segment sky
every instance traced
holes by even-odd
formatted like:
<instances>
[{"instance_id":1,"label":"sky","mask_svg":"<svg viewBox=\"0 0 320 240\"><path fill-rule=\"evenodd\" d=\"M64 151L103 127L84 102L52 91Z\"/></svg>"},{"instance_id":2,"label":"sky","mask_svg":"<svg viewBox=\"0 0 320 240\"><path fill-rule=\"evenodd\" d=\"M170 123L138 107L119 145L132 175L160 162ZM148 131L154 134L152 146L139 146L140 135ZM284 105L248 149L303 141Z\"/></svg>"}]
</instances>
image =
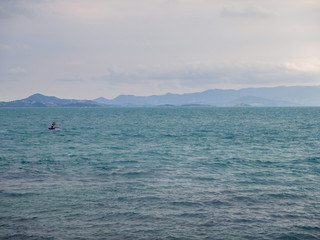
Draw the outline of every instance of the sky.
<instances>
[{"instance_id":1,"label":"sky","mask_svg":"<svg viewBox=\"0 0 320 240\"><path fill-rule=\"evenodd\" d=\"M250 87L295 86L320 86L320 0L120 0L0 0L0 101L9 101L24 98L36 93L63 98L92 99L103 97L110 99L122 94L132 94L138 96L161 95L169 92L179 94L203 91L209 89L238 89Z\"/></svg>"}]
</instances>

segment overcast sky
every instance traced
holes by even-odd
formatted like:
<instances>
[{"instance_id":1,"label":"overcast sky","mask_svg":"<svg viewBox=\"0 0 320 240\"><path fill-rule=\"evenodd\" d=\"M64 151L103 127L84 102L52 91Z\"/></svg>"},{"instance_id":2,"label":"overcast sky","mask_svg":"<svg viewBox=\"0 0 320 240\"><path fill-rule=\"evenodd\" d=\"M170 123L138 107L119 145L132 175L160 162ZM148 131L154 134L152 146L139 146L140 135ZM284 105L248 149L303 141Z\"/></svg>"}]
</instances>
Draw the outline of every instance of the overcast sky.
<instances>
[{"instance_id":1,"label":"overcast sky","mask_svg":"<svg viewBox=\"0 0 320 240\"><path fill-rule=\"evenodd\" d=\"M229 89L238 89L247 87L307 85L320 85L320 0L314 0L27 0L0 0L0 101L20 99L36 93L64 98L93 99L102 96L110 99L122 94L131 94L143 96L157 94L195 92L216 88Z\"/></svg>"}]
</instances>

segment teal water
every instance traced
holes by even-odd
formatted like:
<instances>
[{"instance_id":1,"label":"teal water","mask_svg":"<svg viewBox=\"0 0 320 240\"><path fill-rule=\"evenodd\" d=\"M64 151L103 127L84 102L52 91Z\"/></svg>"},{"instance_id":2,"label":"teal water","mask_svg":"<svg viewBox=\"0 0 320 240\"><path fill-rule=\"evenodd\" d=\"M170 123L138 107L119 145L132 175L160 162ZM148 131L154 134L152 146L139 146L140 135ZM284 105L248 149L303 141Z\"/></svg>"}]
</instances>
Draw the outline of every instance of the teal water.
<instances>
[{"instance_id":1,"label":"teal water","mask_svg":"<svg viewBox=\"0 0 320 240\"><path fill-rule=\"evenodd\" d=\"M94 109L78 108L0 109L0 239L320 239L320 108L98 108ZM53 119L62 127L57 131L47 131Z\"/></svg>"}]
</instances>

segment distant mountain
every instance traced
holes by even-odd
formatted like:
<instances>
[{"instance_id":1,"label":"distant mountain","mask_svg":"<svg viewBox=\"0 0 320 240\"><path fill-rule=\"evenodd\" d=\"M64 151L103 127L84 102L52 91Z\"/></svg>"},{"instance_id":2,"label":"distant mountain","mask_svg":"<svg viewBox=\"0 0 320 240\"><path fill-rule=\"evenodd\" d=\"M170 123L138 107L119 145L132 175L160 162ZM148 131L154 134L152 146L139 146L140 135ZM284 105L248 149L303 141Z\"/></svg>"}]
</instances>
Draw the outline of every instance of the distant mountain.
<instances>
[{"instance_id":1,"label":"distant mountain","mask_svg":"<svg viewBox=\"0 0 320 240\"><path fill-rule=\"evenodd\" d=\"M207 106L285 106L320 106L320 86L296 86L294 87L253 88L248 88L237 90L225 90L219 89L209 90L202 92L183 94L173 94L169 93L164 95L140 96L128 95L121 95L113 99L107 99L102 97L92 100L61 99L53 96L45 96L38 93L24 99L8 102L0 102L0 107L87 107L134 106L190 106L194 107Z\"/></svg>"},{"instance_id":2,"label":"distant mountain","mask_svg":"<svg viewBox=\"0 0 320 240\"><path fill-rule=\"evenodd\" d=\"M109 101L111 101L107 99L102 97L99 97L99 98L92 100L95 102L101 104L108 104Z\"/></svg>"},{"instance_id":3,"label":"distant mountain","mask_svg":"<svg viewBox=\"0 0 320 240\"><path fill-rule=\"evenodd\" d=\"M234 106L257 106L255 107L262 106L297 106L297 104L291 103L291 102L275 100L273 100L257 97L248 96L244 97L241 97L234 100L228 103L227 105Z\"/></svg>"},{"instance_id":4,"label":"distant mountain","mask_svg":"<svg viewBox=\"0 0 320 240\"><path fill-rule=\"evenodd\" d=\"M32 95L24 99L20 100L21 101L30 102L34 101L46 103L60 104L64 104L70 101L71 100L62 99L56 98L58 97L50 96L45 96L41 94L37 93L37 94Z\"/></svg>"},{"instance_id":5,"label":"distant mountain","mask_svg":"<svg viewBox=\"0 0 320 240\"><path fill-rule=\"evenodd\" d=\"M284 87L262 88L249 88L237 90L224 90L220 89L208 90L203 92L183 94L171 94L147 96L146 97L130 95L121 95L111 100L100 98L93 101L102 104L109 104L121 106L168 106L173 105L177 106L186 105L201 106L205 105L216 106L237 106L242 104L244 106L320 106L320 87L316 86L309 87L305 86L296 86L294 87Z\"/></svg>"},{"instance_id":6,"label":"distant mountain","mask_svg":"<svg viewBox=\"0 0 320 240\"><path fill-rule=\"evenodd\" d=\"M66 99L62 99L52 96L45 96L41 94L37 93L37 94L32 95L24 99L8 102L0 102L0 107L98 107L102 106L93 101L89 100L84 100Z\"/></svg>"}]
</instances>

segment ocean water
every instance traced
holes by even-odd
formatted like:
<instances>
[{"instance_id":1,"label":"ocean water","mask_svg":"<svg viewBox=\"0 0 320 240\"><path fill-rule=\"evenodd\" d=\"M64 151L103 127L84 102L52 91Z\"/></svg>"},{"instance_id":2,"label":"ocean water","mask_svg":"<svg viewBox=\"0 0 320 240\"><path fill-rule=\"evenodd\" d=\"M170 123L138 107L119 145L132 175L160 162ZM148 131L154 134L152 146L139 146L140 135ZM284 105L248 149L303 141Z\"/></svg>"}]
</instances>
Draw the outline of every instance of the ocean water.
<instances>
[{"instance_id":1,"label":"ocean water","mask_svg":"<svg viewBox=\"0 0 320 240\"><path fill-rule=\"evenodd\" d=\"M173 108L56 108L0 109L0 239L293 239L320 239L320 108ZM62 129L49 132L48 127L54 119Z\"/></svg>"}]
</instances>

